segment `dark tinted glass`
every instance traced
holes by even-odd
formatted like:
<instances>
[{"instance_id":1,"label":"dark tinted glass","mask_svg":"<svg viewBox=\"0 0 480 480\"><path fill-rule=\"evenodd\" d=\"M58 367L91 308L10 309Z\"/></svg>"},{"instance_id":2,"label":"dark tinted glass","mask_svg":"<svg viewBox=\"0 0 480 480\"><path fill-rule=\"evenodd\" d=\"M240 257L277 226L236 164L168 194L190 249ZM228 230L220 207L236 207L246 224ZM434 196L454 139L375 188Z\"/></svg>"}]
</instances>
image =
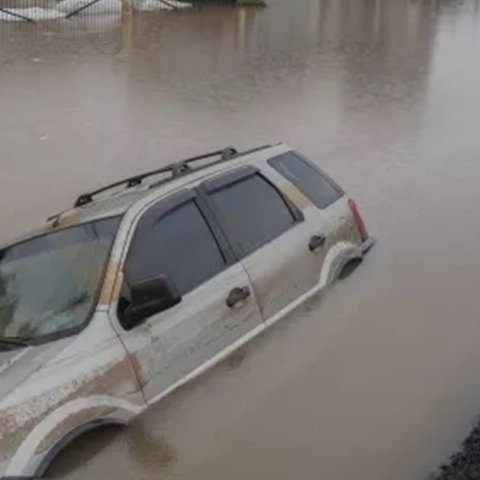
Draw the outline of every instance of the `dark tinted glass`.
<instances>
[{"instance_id":1,"label":"dark tinted glass","mask_svg":"<svg viewBox=\"0 0 480 480\"><path fill-rule=\"evenodd\" d=\"M245 255L250 253L272 239L278 236L291 227L295 220L284 200L275 188L259 175L254 175L220 189L210 194L213 201L229 231L233 241L239 243Z\"/></svg>"},{"instance_id":2,"label":"dark tinted glass","mask_svg":"<svg viewBox=\"0 0 480 480\"><path fill-rule=\"evenodd\" d=\"M343 193L340 188L333 184L329 179L308 163L293 153L290 152L271 159L267 162L276 170L303 192L317 207L322 209L327 207L341 197Z\"/></svg>"},{"instance_id":3,"label":"dark tinted glass","mask_svg":"<svg viewBox=\"0 0 480 480\"><path fill-rule=\"evenodd\" d=\"M176 286L182 295L186 293L221 271L225 267L225 262L214 237L206 221L194 201L189 201L174 209L163 216L147 229L139 224L129 255L126 269L127 277L130 283L148 279L163 274L167 276Z\"/></svg>"}]
</instances>

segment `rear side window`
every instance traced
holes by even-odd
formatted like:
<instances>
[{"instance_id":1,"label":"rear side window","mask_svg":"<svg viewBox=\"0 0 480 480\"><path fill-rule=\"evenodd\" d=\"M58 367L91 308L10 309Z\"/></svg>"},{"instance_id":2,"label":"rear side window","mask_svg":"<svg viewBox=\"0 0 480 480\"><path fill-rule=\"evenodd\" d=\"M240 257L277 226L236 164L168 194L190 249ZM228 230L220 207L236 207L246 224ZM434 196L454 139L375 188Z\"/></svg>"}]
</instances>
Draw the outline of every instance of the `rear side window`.
<instances>
[{"instance_id":1,"label":"rear side window","mask_svg":"<svg viewBox=\"0 0 480 480\"><path fill-rule=\"evenodd\" d=\"M209 194L229 233L232 241L238 243L243 254L247 255L292 227L296 221L289 207L278 191L267 181L259 175L255 174L223 187Z\"/></svg>"},{"instance_id":2,"label":"rear side window","mask_svg":"<svg viewBox=\"0 0 480 480\"><path fill-rule=\"evenodd\" d=\"M304 193L318 208L323 209L327 207L340 198L343 194L342 190L323 174L308 162L292 152L287 153L268 160L269 165L287 179Z\"/></svg>"},{"instance_id":3,"label":"rear side window","mask_svg":"<svg viewBox=\"0 0 480 480\"><path fill-rule=\"evenodd\" d=\"M164 274L173 281L181 294L185 294L223 270L225 266L225 261L214 237L204 217L194 201L188 201L168 212L152 223L146 214L146 225L140 224L137 229L126 264L126 272L129 282L136 282Z\"/></svg>"}]
</instances>

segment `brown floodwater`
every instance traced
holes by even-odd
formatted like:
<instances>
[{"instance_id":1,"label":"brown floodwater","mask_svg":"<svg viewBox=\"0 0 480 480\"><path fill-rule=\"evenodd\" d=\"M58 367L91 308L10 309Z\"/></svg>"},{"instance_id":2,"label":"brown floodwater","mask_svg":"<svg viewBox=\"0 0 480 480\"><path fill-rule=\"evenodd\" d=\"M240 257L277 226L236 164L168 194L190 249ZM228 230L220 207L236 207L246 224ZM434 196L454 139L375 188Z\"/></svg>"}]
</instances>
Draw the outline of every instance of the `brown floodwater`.
<instances>
[{"instance_id":1,"label":"brown floodwater","mask_svg":"<svg viewBox=\"0 0 480 480\"><path fill-rule=\"evenodd\" d=\"M282 140L295 146L320 163L359 201L370 229L379 241L364 264L352 276L309 303L213 371L152 408L129 429L90 434L67 450L48 474L71 479L127 479L264 480L269 479L396 480L423 479L456 448L480 412L480 217L480 1L442 0L271 0L268 9L211 6L188 11L145 14L123 21L115 15L33 25L16 23L0 24L0 194L2 238L13 236L65 207L82 191L110 180L214 148L231 145L241 148Z\"/></svg>"}]
</instances>

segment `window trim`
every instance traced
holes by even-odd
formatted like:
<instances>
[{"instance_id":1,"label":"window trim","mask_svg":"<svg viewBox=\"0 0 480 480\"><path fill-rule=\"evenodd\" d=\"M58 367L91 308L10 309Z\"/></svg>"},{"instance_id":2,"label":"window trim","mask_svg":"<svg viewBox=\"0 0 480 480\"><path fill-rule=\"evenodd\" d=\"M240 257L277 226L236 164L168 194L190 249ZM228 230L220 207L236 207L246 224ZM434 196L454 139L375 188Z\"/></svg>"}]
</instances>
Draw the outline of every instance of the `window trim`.
<instances>
[{"instance_id":1,"label":"window trim","mask_svg":"<svg viewBox=\"0 0 480 480\"><path fill-rule=\"evenodd\" d=\"M182 296L188 295L194 290L223 272L229 267L237 261L234 255L231 247L201 195L194 189L183 189L158 200L144 210L136 220L135 224L126 248L126 253L121 267L121 271L123 275L122 281L121 292L128 284L128 280L127 267L131 254L136 235L139 231L142 222L146 219L147 223L145 228L151 228L159 221L171 212L185 204L192 201L198 209L200 215L204 220L208 229L211 234L225 265L223 269L215 275L207 279ZM119 305L117 301L115 308L115 315L119 324L124 331L130 331L124 328L119 311Z\"/></svg>"},{"instance_id":2,"label":"window trim","mask_svg":"<svg viewBox=\"0 0 480 480\"><path fill-rule=\"evenodd\" d=\"M260 177L274 188L286 204L296 222L300 222L304 221L304 216L301 210L281 191L279 187L258 168L251 165L247 165L233 170L215 177L215 178L206 180L199 185L198 189L206 200L212 211L216 211L213 203L208 200L210 194L214 192L239 182L255 175L259 175Z\"/></svg>"},{"instance_id":3,"label":"window trim","mask_svg":"<svg viewBox=\"0 0 480 480\"><path fill-rule=\"evenodd\" d=\"M256 174L259 172L259 169L251 165L247 165L239 168L236 168L225 173L216 176L212 178L208 179L201 183L200 188L203 191L207 194L211 194L218 190L222 189Z\"/></svg>"},{"instance_id":4,"label":"window trim","mask_svg":"<svg viewBox=\"0 0 480 480\"><path fill-rule=\"evenodd\" d=\"M300 190L313 204L317 209L324 210L341 198L345 195L345 192L339 184L331 177L306 157L297 151L290 150L279 155L272 157L267 160L268 165L286 180ZM311 168L321 176L339 195L338 199L323 208L316 204L318 203L302 188L302 186L295 183L278 169L277 163L281 158L287 154L291 154L298 159L298 161L302 162Z\"/></svg>"},{"instance_id":5,"label":"window trim","mask_svg":"<svg viewBox=\"0 0 480 480\"><path fill-rule=\"evenodd\" d=\"M212 179L208 179L201 183L198 187L201 196L208 205L216 220L223 234L231 246L237 262L254 253L262 247L280 237L305 220L303 213L278 187L278 186L259 169L251 165L247 165L218 176ZM261 245L251 252L246 252L240 244L231 230L210 196L217 191L257 175L275 190L283 201L293 217L293 221L289 228L284 231L279 235L273 237Z\"/></svg>"},{"instance_id":6,"label":"window trim","mask_svg":"<svg viewBox=\"0 0 480 480\"><path fill-rule=\"evenodd\" d=\"M317 166L316 164L300 153L296 151L291 151L292 154L308 165L314 170L316 171L329 182L334 189L342 196L345 195L345 192L341 186L329 175L324 171Z\"/></svg>"},{"instance_id":7,"label":"window trim","mask_svg":"<svg viewBox=\"0 0 480 480\"><path fill-rule=\"evenodd\" d=\"M225 269L238 262L233 248L227 237L221 224L213 211L206 195L199 189L195 189L196 193L195 201L216 241L220 251L225 261Z\"/></svg>"},{"instance_id":8,"label":"window trim","mask_svg":"<svg viewBox=\"0 0 480 480\"><path fill-rule=\"evenodd\" d=\"M216 221L202 196L194 189L185 189L173 193L167 197L161 199L149 207L141 214L137 220L128 245L122 269L125 279L127 278L125 269L130 257L132 246L141 223L147 216L153 217L148 219L150 228L168 214L177 208L190 201L194 202L205 221L215 241L227 267L236 261L232 253L231 248L227 240L224 236Z\"/></svg>"}]
</instances>

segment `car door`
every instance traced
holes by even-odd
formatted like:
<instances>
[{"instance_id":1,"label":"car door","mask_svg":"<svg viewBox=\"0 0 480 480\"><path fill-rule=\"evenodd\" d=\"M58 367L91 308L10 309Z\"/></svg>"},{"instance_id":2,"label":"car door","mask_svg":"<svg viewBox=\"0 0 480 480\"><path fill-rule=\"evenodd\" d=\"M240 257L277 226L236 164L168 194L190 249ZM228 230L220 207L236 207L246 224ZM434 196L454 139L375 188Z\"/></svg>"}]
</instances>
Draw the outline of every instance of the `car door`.
<instances>
[{"instance_id":1,"label":"car door","mask_svg":"<svg viewBox=\"0 0 480 480\"><path fill-rule=\"evenodd\" d=\"M124 283L116 311L120 336L129 352L148 401L153 401L183 381L193 372L197 372L227 349L237 340L263 324L249 278L241 264L236 261L225 238L216 226L209 211L194 191L185 190L159 202L144 213L138 223L123 266ZM122 312L128 304L128 286L163 274L176 286L182 297L180 303L169 309L153 316L130 330L122 329Z\"/></svg>"},{"instance_id":2,"label":"car door","mask_svg":"<svg viewBox=\"0 0 480 480\"><path fill-rule=\"evenodd\" d=\"M245 166L234 171L204 182L201 189L219 220L237 255L245 267L254 286L256 297L265 321L273 320L276 315L280 315L300 297L318 284L320 275L321 263L316 257L323 242L311 247L312 229L302 213L262 172L253 166Z\"/></svg>"},{"instance_id":3,"label":"car door","mask_svg":"<svg viewBox=\"0 0 480 480\"><path fill-rule=\"evenodd\" d=\"M323 245L315 251L314 260L321 269L320 285L323 286L334 279L342 260L343 255L339 255L339 250L345 249L345 244L358 243L358 232L349 201L341 187L319 168L299 153L290 151L271 158L267 160L269 174L281 186L282 190L295 199L302 207L302 211L311 229L310 241L312 245L318 242ZM339 264L334 266L330 263L330 268L323 268L326 254L330 256L329 263L335 256Z\"/></svg>"}]
</instances>

